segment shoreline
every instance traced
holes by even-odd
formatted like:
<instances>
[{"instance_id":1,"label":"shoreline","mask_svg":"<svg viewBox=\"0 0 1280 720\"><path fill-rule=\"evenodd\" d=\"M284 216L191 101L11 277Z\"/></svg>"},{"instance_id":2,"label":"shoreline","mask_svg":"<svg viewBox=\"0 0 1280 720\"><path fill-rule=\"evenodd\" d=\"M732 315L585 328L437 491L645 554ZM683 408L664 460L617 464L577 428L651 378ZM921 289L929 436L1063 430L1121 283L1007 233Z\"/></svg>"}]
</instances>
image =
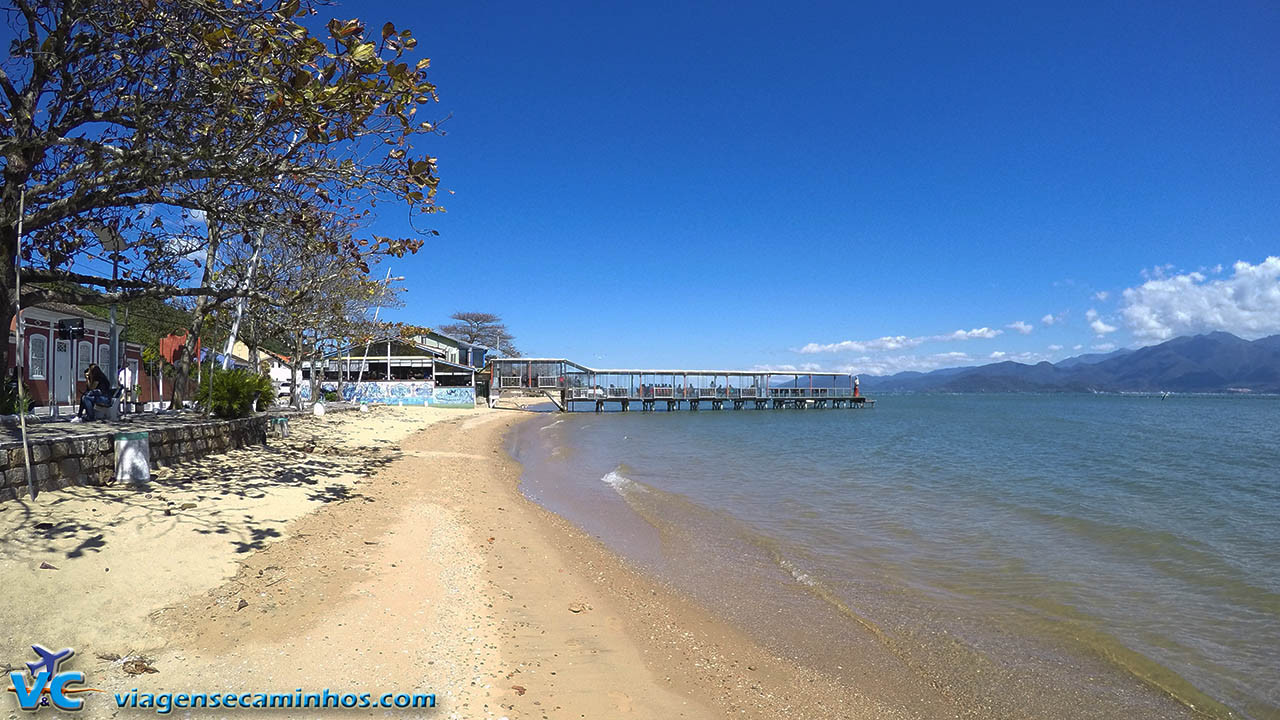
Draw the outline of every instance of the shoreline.
<instances>
[{"instance_id":1,"label":"shoreline","mask_svg":"<svg viewBox=\"0 0 1280 720\"><path fill-rule=\"evenodd\" d=\"M0 590L6 634L2 660L15 667L30 642L77 648L72 668L84 671L94 686L115 692L180 692L203 688L435 692L439 706L414 715L463 718L686 717L922 718L984 716L885 655L859 668L827 673L778 655L728 620L615 553L603 541L525 496L520 486L524 468L508 453L508 433L538 415L508 410L382 409L366 414L336 414L299 430L283 448L240 451L174 468L148 491L114 487L99 495L89 488L47 494L39 507L0 506L6 537L0 567L27 575ZM132 676L121 669L128 658L142 658L158 672ZM27 520L50 516L51 528L29 531L36 543L21 543ZM114 703L94 702L83 713L90 717L115 717ZM57 597L43 614L27 606L42 591ZM75 519L112 512L111 523ZM184 510L161 514L165 502ZM39 570L46 557L59 570ZM358 710L318 714L349 717Z\"/></svg>"},{"instance_id":2,"label":"shoreline","mask_svg":"<svg viewBox=\"0 0 1280 720\"><path fill-rule=\"evenodd\" d=\"M702 610L744 632L752 642L809 668L828 668L827 677L838 686L862 691L906 713L937 717L939 701L948 716L1007 717L1092 717L1094 712L1125 710L1141 717L1207 719L1204 708L1217 707L1223 718L1236 716L1196 690L1197 704L1182 700L1163 686L1170 678L1139 673L1128 656L1111 654L1125 647L1089 648L1074 640L1066 627L1032 638L998 624L979 629L978 641L955 634L952 622L939 623L952 609L943 606L903 619L903 627L881 628L829 588L791 565L776 542L732 520L727 525L714 509L701 508L686 497L633 481L628 466L620 464L602 478L574 478L566 483L553 482L558 471L546 463L559 457L575 458L582 448L557 445L553 451L533 450L524 462L532 462L535 502L548 502L572 524L575 518L595 530L604 552L620 555L624 565L658 578L680 597L691 597ZM765 600L779 603L776 611L799 612L807 632L797 634L760 606ZM706 534L747 535L743 550L705 548ZM568 500L601 480L613 490L605 499ZM744 551L769 556L767 572L788 577L775 583L763 577ZM655 540L622 526L620 515L633 515L662 538ZM534 431L508 445L529 451L546 434ZM716 564L725 562L754 568L725 572ZM1163 667L1143 656L1142 670ZM648 545L670 546L658 554ZM709 555L711 562L685 560ZM1076 687L1062 684L1056 681L1075 679ZM540 496L555 484L551 499ZM751 581L765 581L755 593ZM751 594L746 604L734 598ZM974 617L968 623L991 619Z\"/></svg>"}]
</instances>

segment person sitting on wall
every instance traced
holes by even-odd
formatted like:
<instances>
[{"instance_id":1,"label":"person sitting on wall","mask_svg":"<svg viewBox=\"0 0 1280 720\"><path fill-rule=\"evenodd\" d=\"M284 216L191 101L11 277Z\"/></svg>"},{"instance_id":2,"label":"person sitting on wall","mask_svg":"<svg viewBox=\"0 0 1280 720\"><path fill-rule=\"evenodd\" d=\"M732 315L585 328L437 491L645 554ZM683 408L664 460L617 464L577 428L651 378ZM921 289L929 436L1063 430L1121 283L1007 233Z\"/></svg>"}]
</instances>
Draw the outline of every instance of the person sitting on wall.
<instances>
[{"instance_id":1,"label":"person sitting on wall","mask_svg":"<svg viewBox=\"0 0 1280 720\"><path fill-rule=\"evenodd\" d=\"M88 389L81 399L80 410L73 422L86 421L92 421L96 419L96 406L110 406L112 389L109 380L104 372L95 364L91 364L85 373L85 377Z\"/></svg>"}]
</instances>

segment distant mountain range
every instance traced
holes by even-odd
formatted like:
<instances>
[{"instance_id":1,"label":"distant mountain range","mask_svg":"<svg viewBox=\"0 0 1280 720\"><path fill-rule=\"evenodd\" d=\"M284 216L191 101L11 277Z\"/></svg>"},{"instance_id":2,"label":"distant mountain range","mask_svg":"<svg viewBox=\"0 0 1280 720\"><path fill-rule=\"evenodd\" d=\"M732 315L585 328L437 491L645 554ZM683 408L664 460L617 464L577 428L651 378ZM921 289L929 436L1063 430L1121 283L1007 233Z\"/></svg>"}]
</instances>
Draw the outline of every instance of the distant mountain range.
<instances>
[{"instance_id":1,"label":"distant mountain range","mask_svg":"<svg viewBox=\"0 0 1280 720\"><path fill-rule=\"evenodd\" d=\"M1180 338L1140 349L1078 356L1055 363L1043 362L1031 365L1008 361L974 367L948 368L925 373L905 372L887 376L863 376L861 385L868 393L882 391L959 392L1081 392L1098 391L1121 392L1233 392L1280 393L1280 334L1249 342L1225 331Z\"/></svg>"}]
</instances>

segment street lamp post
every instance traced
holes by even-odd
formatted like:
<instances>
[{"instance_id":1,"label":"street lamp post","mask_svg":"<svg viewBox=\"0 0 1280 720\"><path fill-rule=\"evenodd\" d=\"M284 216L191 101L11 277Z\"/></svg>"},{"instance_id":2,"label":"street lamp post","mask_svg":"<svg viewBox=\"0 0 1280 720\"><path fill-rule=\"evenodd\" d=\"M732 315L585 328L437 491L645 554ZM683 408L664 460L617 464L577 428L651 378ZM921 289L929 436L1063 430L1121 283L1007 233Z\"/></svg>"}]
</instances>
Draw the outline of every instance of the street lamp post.
<instances>
[{"instance_id":1,"label":"street lamp post","mask_svg":"<svg viewBox=\"0 0 1280 720\"><path fill-rule=\"evenodd\" d=\"M118 231L101 224L97 224L91 228L98 237L104 249L110 253L112 261L112 292L118 292L118 270L120 254L125 249L125 241ZM106 371L109 382L113 385L119 381L119 329L117 323L117 302L113 301L110 307L109 354ZM110 399L109 412L110 420L115 421L119 419L119 405L113 394Z\"/></svg>"}]
</instances>

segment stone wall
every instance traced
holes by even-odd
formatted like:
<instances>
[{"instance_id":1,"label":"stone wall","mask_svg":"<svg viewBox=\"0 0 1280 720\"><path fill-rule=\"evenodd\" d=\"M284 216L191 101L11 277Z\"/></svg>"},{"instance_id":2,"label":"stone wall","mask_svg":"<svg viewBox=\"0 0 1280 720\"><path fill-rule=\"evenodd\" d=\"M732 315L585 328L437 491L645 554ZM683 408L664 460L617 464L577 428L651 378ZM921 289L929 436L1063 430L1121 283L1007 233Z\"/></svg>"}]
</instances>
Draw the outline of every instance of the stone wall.
<instances>
[{"instance_id":1,"label":"stone wall","mask_svg":"<svg viewBox=\"0 0 1280 720\"><path fill-rule=\"evenodd\" d=\"M148 433L151 467L177 463L220 452L266 442L269 419L265 414L251 418L183 423L151 428L121 428L120 432L79 433L62 438L41 438L30 443L32 470L37 490L44 491L75 485L101 486L113 482L115 475L115 437L119 434ZM11 500L29 494L21 440L0 442L0 501Z\"/></svg>"}]
</instances>

